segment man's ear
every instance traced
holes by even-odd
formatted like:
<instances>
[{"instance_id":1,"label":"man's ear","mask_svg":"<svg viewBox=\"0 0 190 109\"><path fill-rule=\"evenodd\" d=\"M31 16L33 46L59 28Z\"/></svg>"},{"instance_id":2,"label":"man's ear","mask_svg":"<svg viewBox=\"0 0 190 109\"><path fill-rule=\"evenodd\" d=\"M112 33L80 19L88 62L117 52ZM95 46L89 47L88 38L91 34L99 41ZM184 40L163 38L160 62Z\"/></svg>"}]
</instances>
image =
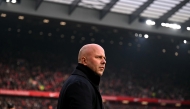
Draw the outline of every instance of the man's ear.
<instances>
[{"instance_id":1,"label":"man's ear","mask_svg":"<svg viewBox=\"0 0 190 109\"><path fill-rule=\"evenodd\" d=\"M82 61L83 65L87 65L87 62L86 57L82 57Z\"/></svg>"}]
</instances>

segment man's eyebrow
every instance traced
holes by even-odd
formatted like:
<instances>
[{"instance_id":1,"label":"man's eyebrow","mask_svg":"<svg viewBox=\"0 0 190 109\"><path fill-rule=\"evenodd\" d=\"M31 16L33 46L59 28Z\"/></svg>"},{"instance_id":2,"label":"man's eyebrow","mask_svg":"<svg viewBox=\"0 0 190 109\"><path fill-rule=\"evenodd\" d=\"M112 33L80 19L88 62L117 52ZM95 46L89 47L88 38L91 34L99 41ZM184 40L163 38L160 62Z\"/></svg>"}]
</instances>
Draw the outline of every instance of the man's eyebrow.
<instances>
[{"instance_id":1,"label":"man's eyebrow","mask_svg":"<svg viewBox=\"0 0 190 109\"><path fill-rule=\"evenodd\" d=\"M106 59L106 56L98 55L96 56L99 57L104 57L102 58Z\"/></svg>"}]
</instances>

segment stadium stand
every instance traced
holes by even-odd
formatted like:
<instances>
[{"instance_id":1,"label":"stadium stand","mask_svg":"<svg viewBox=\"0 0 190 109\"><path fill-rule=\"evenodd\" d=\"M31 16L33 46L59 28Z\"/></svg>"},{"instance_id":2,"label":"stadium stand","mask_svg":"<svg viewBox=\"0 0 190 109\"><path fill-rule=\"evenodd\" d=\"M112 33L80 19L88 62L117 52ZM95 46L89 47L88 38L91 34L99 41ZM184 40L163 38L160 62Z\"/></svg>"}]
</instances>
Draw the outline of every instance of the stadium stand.
<instances>
[{"instance_id":1,"label":"stadium stand","mask_svg":"<svg viewBox=\"0 0 190 109\"><path fill-rule=\"evenodd\" d=\"M116 27L111 27L94 24L94 18L89 17L91 24L87 24L88 20L83 22L76 22L81 20L78 14L75 22L68 20L70 18L76 19L72 15L69 17L63 22L56 16L52 18L44 18L44 16L38 16L28 15L23 13L21 18L19 13L6 12L10 7L10 11L15 8L15 12L19 10L18 4L12 4L7 8L8 5L0 0L0 11L1 15L0 20L0 109L7 109L7 106L15 105L17 109L56 109L57 101L57 94L60 90L64 82L70 75L77 64L77 57L79 48L85 44L90 43L97 43L104 47L105 49L107 60L106 69L100 83L100 90L104 103L105 109L190 109L190 84L189 80L190 72L190 45L189 32L183 29L188 24L189 20L183 20L182 25L182 31L166 29L166 26L155 30L155 28L150 26L144 26L142 22L149 14L142 12L143 14L138 13L138 11L134 11L137 15L130 17L136 19L140 15L140 19L141 23L134 20L129 20L132 24L126 24L129 28L118 28L118 26L123 26L123 20L115 21L119 23ZM176 6L162 16L159 16L158 20L160 23L164 19L169 19L170 22L179 20L178 17L169 17L165 15L177 12L177 8L184 6L179 14L190 6L186 1L175 1ZM21 2L21 6L25 6L28 12L32 6L26 4L34 1L27 1ZM144 7L151 4L150 0L148 2L144 2L146 5L139 6L138 10L142 9L149 10ZM104 20L95 23L103 23L109 25L115 24L115 22L107 22ZM44 4L53 6L57 6L57 4L51 4L51 0L48 2L45 0ZM112 17L120 19L123 15L114 14ZM124 2L120 0L115 6ZM39 14L45 10L37 11L35 12ZM153 1L154 5L159 5L159 3ZM107 16L101 15L106 18L111 14L107 14ZM42 5L40 9L44 8L45 5ZM138 30L130 29L133 27ZM104 8L102 12L106 12ZM80 11L83 12L86 8ZM146 27L147 29L141 27Z\"/></svg>"}]
</instances>

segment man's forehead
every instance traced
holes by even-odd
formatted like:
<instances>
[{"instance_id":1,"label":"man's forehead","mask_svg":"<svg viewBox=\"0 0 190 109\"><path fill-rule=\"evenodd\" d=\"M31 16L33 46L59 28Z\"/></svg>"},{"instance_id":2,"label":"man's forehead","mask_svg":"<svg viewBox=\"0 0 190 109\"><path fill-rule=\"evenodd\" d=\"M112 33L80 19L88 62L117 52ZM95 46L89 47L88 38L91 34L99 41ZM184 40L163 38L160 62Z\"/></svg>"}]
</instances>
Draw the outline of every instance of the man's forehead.
<instances>
[{"instance_id":1,"label":"man's forehead","mask_svg":"<svg viewBox=\"0 0 190 109\"><path fill-rule=\"evenodd\" d=\"M93 54L98 56L102 56L105 57L105 53L103 49L99 50L95 50L94 52L90 52Z\"/></svg>"},{"instance_id":2,"label":"man's forehead","mask_svg":"<svg viewBox=\"0 0 190 109\"><path fill-rule=\"evenodd\" d=\"M84 45L81 49L80 52L82 57L82 55L96 55L94 54L99 55L105 56L103 55L105 55L104 50L100 45L96 44L86 44L88 45Z\"/></svg>"}]
</instances>

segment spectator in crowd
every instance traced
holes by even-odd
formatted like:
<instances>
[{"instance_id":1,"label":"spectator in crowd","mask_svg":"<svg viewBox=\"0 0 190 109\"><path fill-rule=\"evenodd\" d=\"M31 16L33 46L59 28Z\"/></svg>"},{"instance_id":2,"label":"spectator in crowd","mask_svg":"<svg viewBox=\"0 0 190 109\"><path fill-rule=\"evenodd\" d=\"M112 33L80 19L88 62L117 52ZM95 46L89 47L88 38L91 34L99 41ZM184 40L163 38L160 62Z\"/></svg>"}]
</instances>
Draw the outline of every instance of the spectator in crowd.
<instances>
[{"instance_id":1,"label":"spectator in crowd","mask_svg":"<svg viewBox=\"0 0 190 109\"><path fill-rule=\"evenodd\" d=\"M7 109L15 109L15 105L13 103L9 102L7 104Z\"/></svg>"}]
</instances>

